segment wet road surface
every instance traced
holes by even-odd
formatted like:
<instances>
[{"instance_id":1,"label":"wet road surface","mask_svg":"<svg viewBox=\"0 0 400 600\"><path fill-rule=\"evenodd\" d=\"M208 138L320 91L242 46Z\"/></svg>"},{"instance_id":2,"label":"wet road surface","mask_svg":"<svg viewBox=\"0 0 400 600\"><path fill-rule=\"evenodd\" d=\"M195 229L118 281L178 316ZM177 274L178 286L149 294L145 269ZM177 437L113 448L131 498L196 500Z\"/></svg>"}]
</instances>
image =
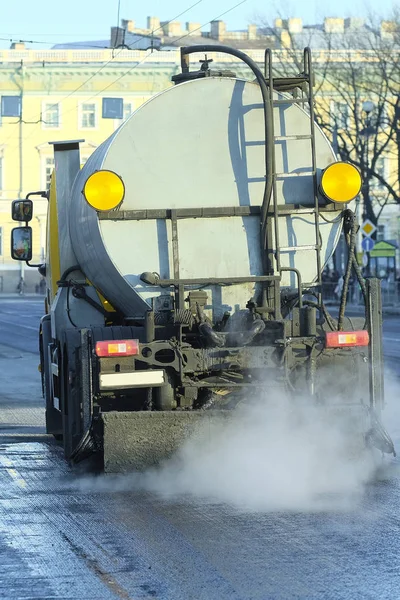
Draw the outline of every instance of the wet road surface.
<instances>
[{"instance_id":1,"label":"wet road surface","mask_svg":"<svg viewBox=\"0 0 400 600\"><path fill-rule=\"evenodd\" d=\"M11 302L3 300L0 304L0 557L0 598L13 599L149 599L172 600L389 599L400 598L400 461L388 458L378 478L371 483L351 510L278 513L242 511L222 503L179 496L168 500L156 494L136 490L133 482L121 487L121 478L106 492L91 481L85 485L87 465L73 470L64 462L61 449L50 436L44 435L44 420L37 363L36 325L42 310L42 302ZM396 337L400 337L400 317L385 322L386 351L395 353L394 370L400 375L400 359ZM391 431L400 442L400 425L395 416L391 423Z\"/></svg>"}]
</instances>

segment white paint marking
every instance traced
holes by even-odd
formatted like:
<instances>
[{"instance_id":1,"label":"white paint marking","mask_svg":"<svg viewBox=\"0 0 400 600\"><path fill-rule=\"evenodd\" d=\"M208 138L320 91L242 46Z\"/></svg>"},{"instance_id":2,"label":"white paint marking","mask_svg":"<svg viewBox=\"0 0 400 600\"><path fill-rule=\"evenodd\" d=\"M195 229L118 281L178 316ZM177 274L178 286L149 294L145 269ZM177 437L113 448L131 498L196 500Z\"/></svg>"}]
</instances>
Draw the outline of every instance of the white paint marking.
<instances>
[{"instance_id":1,"label":"white paint marking","mask_svg":"<svg viewBox=\"0 0 400 600\"><path fill-rule=\"evenodd\" d=\"M38 327L23 325L19 323L14 323L8 320L2 319L0 317L0 322L9 325L14 326L19 328L23 328L31 330L38 332Z\"/></svg>"}]
</instances>

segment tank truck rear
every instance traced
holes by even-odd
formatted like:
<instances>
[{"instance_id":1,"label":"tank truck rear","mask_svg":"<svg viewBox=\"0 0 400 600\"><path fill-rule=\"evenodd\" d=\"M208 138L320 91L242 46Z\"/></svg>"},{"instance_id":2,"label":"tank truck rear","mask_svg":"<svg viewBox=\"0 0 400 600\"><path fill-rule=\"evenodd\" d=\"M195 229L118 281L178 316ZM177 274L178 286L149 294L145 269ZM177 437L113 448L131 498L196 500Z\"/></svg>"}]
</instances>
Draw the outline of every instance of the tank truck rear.
<instances>
[{"instance_id":1,"label":"tank truck rear","mask_svg":"<svg viewBox=\"0 0 400 600\"><path fill-rule=\"evenodd\" d=\"M200 421L230 415L240 398L245 403L257 394L269 402L272 396L288 395L294 403L305 397L309 403L347 410L355 433L387 453L395 450L379 419L384 403L380 286L376 279L363 280L355 255L357 224L352 207L361 187L361 175L353 165L338 161L330 144L314 120L313 78L310 49L305 49L303 73L297 77L273 77L271 52L266 50L264 74L246 54L224 47L206 45L181 48L182 72L173 77L175 85L150 99L93 153L81 170L78 141L54 142L55 170L48 196L49 202L46 264L40 267L47 280L46 312L40 327L41 372L46 406L47 431L63 440L66 459L76 461L92 452L103 452L105 470L141 469L171 454ZM337 320L328 313L322 294L321 272L333 253L343 229L348 246L348 260ZM207 56L198 72L188 69L192 53L224 52L245 63L255 81L239 79L231 72L212 70ZM366 305L365 318L348 320L344 315L351 269L357 277ZM29 264L31 244L29 223L30 200L26 199L26 227L14 229L12 256ZM24 233L29 248L18 251L17 238ZM22 208L15 200L14 213Z\"/></svg>"}]
</instances>

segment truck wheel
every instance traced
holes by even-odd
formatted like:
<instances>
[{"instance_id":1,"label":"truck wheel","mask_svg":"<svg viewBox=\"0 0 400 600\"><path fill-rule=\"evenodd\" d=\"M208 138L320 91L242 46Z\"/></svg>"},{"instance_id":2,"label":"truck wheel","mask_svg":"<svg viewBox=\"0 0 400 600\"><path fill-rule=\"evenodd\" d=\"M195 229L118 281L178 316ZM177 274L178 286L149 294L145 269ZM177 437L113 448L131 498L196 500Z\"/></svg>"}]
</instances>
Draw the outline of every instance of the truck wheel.
<instances>
[{"instance_id":1,"label":"truck wheel","mask_svg":"<svg viewBox=\"0 0 400 600\"><path fill-rule=\"evenodd\" d=\"M166 411L172 410L177 407L177 403L175 393L175 383L173 375L166 369L166 383L161 387L153 389L153 396L154 406L155 410Z\"/></svg>"},{"instance_id":2,"label":"truck wheel","mask_svg":"<svg viewBox=\"0 0 400 600\"><path fill-rule=\"evenodd\" d=\"M50 315L46 315L41 321L39 336L39 343L41 367L42 391L45 403L46 432L54 435L56 439L60 439L62 435L62 423L61 412L54 407L54 402L51 381L52 376L51 371L51 365L48 356L48 348L52 341L51 334L51 326Z\"/></svg>"},{"instance_id":3,"label":"truck wheel","mask_svg":"<svg viewBox=\"0 0 400 600\"><path fill-rule=\"evenodd\" d=\"M80 391L81 374L80 361L80 332L76 330L67 330L63 336L61 351L60 372L60 388L62 419L62 428L64 447L64 452L66 459L70 459L74 451L82 438L83 432L80 405L80 400L81 396Z\"/></svg>"}]
</instances>

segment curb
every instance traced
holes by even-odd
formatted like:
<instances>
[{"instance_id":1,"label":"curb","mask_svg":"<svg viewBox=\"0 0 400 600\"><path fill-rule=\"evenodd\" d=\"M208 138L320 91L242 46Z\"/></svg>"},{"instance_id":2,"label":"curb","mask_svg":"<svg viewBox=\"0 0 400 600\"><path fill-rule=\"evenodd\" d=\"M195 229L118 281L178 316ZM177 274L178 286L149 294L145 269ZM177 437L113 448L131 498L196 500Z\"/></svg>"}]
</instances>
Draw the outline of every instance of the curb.
<instances>
[{"instance_id":1,"label":"curb","mask_svg":"<svg viewBox=\"0 0 400 600\"><path fill-rule=\"evenodd\" d=\"M400 306L383 306L383 315L400 315ZM364 305L346 304L346 311L358 312L362 313L364 310ZM328 309L333 308L339 308L339 303L330 302L332 303L324 303Z\"/></svg>"},{"instance_id":2,"label":"curb","mask_svg":"<svg viewBox=\"0 0 400 600\"><path fill-rule=\"evenodd\" d=\"M41 300L45 298L45 297L46 296L33 293L28 293L21 295L17 293L0 293L0 301L2 300L11 299L24 301L22 300L33 300L31 299Z\"/></svg>"}]
</instances>

